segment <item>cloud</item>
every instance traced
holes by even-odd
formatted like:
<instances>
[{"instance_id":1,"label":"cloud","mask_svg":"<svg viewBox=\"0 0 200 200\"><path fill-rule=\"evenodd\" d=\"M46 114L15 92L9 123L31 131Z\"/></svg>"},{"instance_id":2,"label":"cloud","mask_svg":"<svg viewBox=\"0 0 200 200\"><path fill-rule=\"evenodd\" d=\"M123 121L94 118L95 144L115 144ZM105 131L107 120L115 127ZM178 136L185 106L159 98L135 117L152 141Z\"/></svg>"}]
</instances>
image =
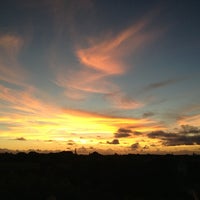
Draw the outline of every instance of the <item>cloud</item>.
<instances>
[{"instance_id":1,"label":"cloud","mask_svg":"<svg viewBox=\"0 0 200 200\"><path fill-rule=\"evenodd\" d=\"M116 133L114 133L115 138L124 138L129 137L135 135L140 135L143 133L136 131L134 131L130 129L124 128L119 128Z\"/></svg>"},{"instance_id":2,"label":"cloud","mask_svg":"<svg viewBox=\"0 0 200 200\"><path fill-rule=\"evenodd\" d=\"M107 144L120 144L118 139L113 139L111 142L107 141Z\"/></svg>"},{"instance_id":3,"label":"cloud","mask_svg":"<svg viewBox=\"0 0 200 200\"><path fill-rule=\"evenodd\" d=\"M67 145L71 145L69 146L74 145L77 144L72 140L68 140L67 143Z\"/></svg>"},{"instance_id":4,"label":"cloud","mask_svg":"<svg viewBox=\"0 0 200 200\"><path fill-rule=\"evenodd\" d=\"M16 140L21 141L25 141L27 140L23 137L18 137L20 138L16 138Z\"/></svg>"},{"instance_id":5,"label":"cloud","mask_svg":"<svg viewBox=\"0 0 200 200\"><path fill-rule=\"evenodd\" d=\"M128 127L138 127L130 130L132 130L132 136L135 131L142 131L145 129L150 131L155 130L154 127L157 123L153 120L137 118L127 117L116 115L111 115L79 109L67 108L61 108L54 104L39 98L37 89L31 88L16 88L18 89L9 88L0 84L0 102L4 105L3 109L0 109L0 123L4 124L0 129L1 136L10 137L11 134L17 137L27 137L27 133L29 133L28 139L33 140L37 139L45 141L49 139L52 140L59 141L65 145L67 140L70 139L74 140L83 133L87 137L96 138L96 135L103 135L104 139L112 136L115 131L121 128L121 132ZM79 135L73 135L73 133L77 133ZM117 137L121 135L116 135Z\"/></svg>"},{"instance_id":6,"label":"cloud","mask_svg":"<svg viewBox=\"0 0 200 200\"><path fill-rule=\"evenodd\" d=\"M114 76L119 76L125 74L129 69L128 64L125 63L127 56L133 56L135 52L145 45L150 41L157 36L157 32L146 28L148 27L153 17L147 17L139 20L132 25L122 30L115 34L111 33L107 34L104 31L104 35L87 38L83 43L87 45L76 45L75 55L76 55L79 61L80 65L76 64L73 71L68 69L69 66L63 67L56 65L56 79L55 83L59 86L65 89L65 95L69 98L80 100L86 99L92 94L103 94L105 99L110 101L115 108L122 109L135 109L144 105L140 102L138 102L133 98L125 94L119 86L110 79ZM76 38L76 40L80 40L80 38Z\"/></svg>"},{"instance_id":7,"label":"cloud","mask_svg":"<svg viewBox=\"0 0 200 200\"><path fill-rule=\"evenodd\" d=\"M131 136L132 132L130 129L121 128L119 129L118 130L115 134L114 132L115 138L120 138L127 137Z\"/></svg>"},{"instance_id":8,"label":"cloud","mask_svg":"<svg viewBox=\"0 0 200 200\"><path fill-rule=\"evenodd\" d=\"M191 145L200 144L200 129L197 127L190 126L188 125L184 125L176 132L155 131L154 131L148 134L148 137L154 139L159 139L162 141L163 145L168 146L188 145Z\"/></svg>"},{"instance_id":9,"label":"cloud","mask_svg":"<svg viewBox=\"0 0 200 200\"><path fill-rule=\"evenodd\" d=\"M111 92L113 93L108 93L104 95L105 99L109 100L111 103L112 101L112 103L115 108L122 109L135 109L143 106L143 104L139 102L138 102L131 97L128 97L130 96L124 94L121 92Z\"/></svg>"},{"instance_id":10,"label":"cloud","mask_svg":"<svg viewBox=\"0 0 200 200\"><path fill-rule=\"evenodd\" d=\"M160 88L176 83L180 81L185 80L185 78L175 78L173 79L163 80L163 81L152 83L143 88L142 91L143 92L149 91Z\"/></svg>"},{"instance_id":11,"label":"cloud","mask_svg":"<svg viewBox=\"0 0 200 200\"><path fill-rule=\"evenodd\" d=\"M200 135L196 136L187 136L179 135L181 136L177 136L176 138L166 140L163 144L167 146L171 146L184 145L200 145Z\"/></svg>"},{"instance_id":12,"label":"cloud","mask_svg":"<svg viewBox=\"0 0 200 200\"><path fill-rule=\"evenodd\" d=\"M147 146L146 144L143 148L143 150L148 150L149 148L148 144Z\"/></svg>"},{"instance_id":13,"label":"cloud","mask_svg":"<svg viewBox=\"0 0 200 200\"><path fill-rule=\"evenodd\" d=\"M127 69L123 63L122 58L127 54L129 54L140 47L146 42L148 41L150 36L149 33L145 33L141 32L146 28L149 22L148 18L143 20L139 21L132 26L131 26L117 34L110 37L107 36L102 39L96 40L93 39L92 41L96 41L91 44L85 48L81 48L77 49L77 56L82 64L87 67L103 73L109 75L116 75L123 74Z\"/></svg>"},{"instance_id":14,"label":"cloud","mask_svg":"<svg viewBox=\"0 0 200 200\"><path fill-rule=\"evenodd\" d=\"M69 1L62 0L58 0L56 1L52 0L50 1L46 1L46 6L48 6L53 15L52 15L54 18L54 22L55 30L57 34L57 37L61 36L67 28L72 34L76 34L75 29L76 29L77 21L77 17L80 13L84 12L84 14L88 13L89 10L90 12L93 6L93 1L91 0L82 0L78 1L68 0Z\"/></svg>"},{"instance_id":15,"label":"cloud","mask_svg":"<svg viewBox=\"0 0 200 200\"><path fill-rule=\"evenodd\" d=\"M19 111L29 113L40 113L40 114L47 111L49 108L48 104L46 104L41 100L37 99L39 98L34 97L33 93L36 91L33 87L19 90L14 89L6 87L0 84L0 92L1 90L0 96L0 100L6 103L9 109L14 109L12 110ZM36 119L33 121L37 122L38 120Z\"/></svg>"},{"instance_id":16,"label":"cloud","mask_svg":"<svg viewBox=\"0 0 200 200\"><path fill-rule=\"evenodd\" d=\"M194 133L199 133L200 135L200 128L194 126L188 125L181 125L181 129L183 129L179 131L182 133L188 134L193 133L196 134Z\"/></svg>"},{"instance_id":17,"label":"cloud","mask_svg":"<svg viewBox=\"0 0 200 200\"><path fill-rule=\"evenodd\" d=\"M140 129L142 125L144 127L152 126L152 123L156 123L154 121L146 119L137 118L125 117L113 115L109 115L103 114L96 112L89 111L78 109L63 108L63 112L67 114L76 116L86 118L91 118L95 120L98 119L100 123L101 119L103 121L101 122L106 122L106 120L110 121L111 124L114 124L119 125L124 124L124 126L128 126L132 128L136 128Z\"/></svg>"},{"instance_id":18,"label":"cloud","mask_svg":"<svg viewBox=\"0 0 200 200\"><path fill-rule=\"evenodd\" d=\"M140 144L139 143L135 143L131 145L131 149L135 151L136 151L140 148Z\"/></svg>"},{"instance_id":19,"label":"cloud","mask_svg":"<svg viewBox=\"0 0 200 200\"><path fill-rule=\"evenodd\" d=\"M22 86L26 85L25 84L25 80L27 76L27 74L24 69L20 66L17 58L20 50L22 47L24 42L22 38L18 36L10 34L0 34L0 80L10 83L15 84Z\"/></svg>"},{"instance_id":20,"label":"cloud","mask_svg":"<svg viewBox=\"0 0 200 200\"><path fill-rule=\"evenodd\" d=\"M66 69L59 70L61 71L57 73L57 77L56 84L64 88L66 88L65 95L70 98L75 99L81 99L85 97L87 93L98 93L103 94L108 93L114 90L118 90L118 87L114 84L108 80L106 79L104 74L92 71L89 69L80 68L82 69L76 70L78 71Z\"/></svg>"},{"instance_id":21,"label":"cloud","mask_svg":"<svg viewBox=\"0 0 200 200\"><path fill-rule=\"evenodd\" d=\"M146 118L150 117L155 115L155 113L151 112L145 112L144 114L143 112L143 117Z\"/></svg>"},{"instance_id":22,"label":"cloud","mask_svg":"<svg viewBox=\"0 0 200 200\"><path fill-rule=\"evenodd\" d=\"M9 55L12 59L14 56L14 59L17 52L18 54L18 52L21 47L23 43L21 38L17 36L9 34L3 34L5 35L0 35L0 48L2 53L4 53L4 55Z\"/></svg>"},{"instance_id":23,"label":"cloud","mask_svg":"<svg viewBox=\"0 0 200 200\"><path fill-rule=\"evenodd\" d=\"M200 114L195 114L197 115L187 115L179 117L177 121L178 124L181 125L187 124L192 126L196 126L196 124L200 124Z\"/></svg>"},{"instance_id":24,"label":"cloud","mask_svg":"<svg viewBox=\"0 0 200 200\"><path fill-rule=\"evenodd\" d=\"M154 138L153 139L157 138L165 140L167 138L171 138L172 139L178 136L177 135L176 133L168 133L164 131L159 130L161 131L154 131L148 134L149 139L150 138Z\"/></svg>"},{"instance_id":25,"label":"cloud","mask_svg":"<svg viewBox=\"0 0 200 200\"><path fill-rule=\"evenodd\" d=\"M45 142L54 142L54 140L45 140Z\"/></svg>"}]
</instances>

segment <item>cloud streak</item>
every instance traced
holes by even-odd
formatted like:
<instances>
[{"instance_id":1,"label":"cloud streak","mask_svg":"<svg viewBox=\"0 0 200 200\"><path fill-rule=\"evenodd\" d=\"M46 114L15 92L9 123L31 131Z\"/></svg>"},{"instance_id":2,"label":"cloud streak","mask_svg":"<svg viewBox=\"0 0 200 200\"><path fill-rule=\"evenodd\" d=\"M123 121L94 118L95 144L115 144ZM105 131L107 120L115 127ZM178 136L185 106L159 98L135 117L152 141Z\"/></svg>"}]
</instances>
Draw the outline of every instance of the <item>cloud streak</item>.
<instances>
[{"instance_id":1,"label":"cloud streak","mask_svg":"<svg viewBox=\"0 0 200 200\"><path fill-rule=\"evenodd\" d=\"M18 137L20 138L16 138L16 140L21 141L25 141L27 140L23 137Z\"/></svg>"},{"instance_id":2,"label":"cloud streak","mask_svg":"<svg viewBox=\"0 0 200 200\"><path fill-rule=\"evenodd\" d=\"M187 124L193 126L197 126L195 125L200 124L200 114L197 114L193 115L188 115L180 116L177 121L177 124L182 125Z\"/></svg>"},{"instance_id":3,"label":"cloud streak","mask_svg":"<svg viewBox=\"0 0 200 200\"><path fill-rule=\"evenodd\" d=\"M17 57L18 57L19 52L22 47L24 43L23 39L20 37L15 35L9 34L1 34L0 37L0 80L10 83L15 84L22 86L24 85L26 74L25 70L20 67L22 66L19 65Z\"/></svg>"},{"instance_id":4,"label":"cloud streak","mask_svg":"<svg viewBox=\"0 0 200 200\"><path fill-rule=\"evenodd\" d=\"M115 34L105 34L101 37L87 38L88 44L84 46L76 45L75 54L79 60L80 66L76 65L73 70L69 70L67 66L66 67L62 67L57 71L56 84L65 89L65 95L70 98L75 99L83 99L87 98L91 94L103 94L105 99L112 103L112 106L119 109L135 109L144 105L140 102L137 102L134 98L130 97L123 92L121 87L112 81L111 78L115 76L119 76L125 74L129 69L128 64L125 63L125 58L131 55L131 56L142 47L144 46L150 41L157 35L156 31L146 31L146 29L149 25L151 21L151 18L143 18L127 28Z\"/></svg>"},{"instance_id":5,"label":"cloud streak","mask_svg":"<svg viewBox=\"0 0 200 200\"><path fill-rule=\"evenodd\" d=\"M104 138L113 136L113 133L120 128L121 132L125 130L126 127L137 127L138 131L145 129L148 130L158 130L153 128L157 123L154 121L147 119L134 118L103 114L89 111L69 108L62 108L52 103L48 102L43 99L37 99L37 90L33 88L28 89L26 88L15 89L0 85L0 102L4 104L4 109L0 109L0 122L3 126L0 130L1 136L12 137L14 135L18 138L25 138L29 141L34 139L60 141L66 141L70 139L73 140L82 135L92 138L98 134L103 135ZM73 135L74 132L78 135Z\"/></svg>"},{"instance_id":6,"label":"cloud streak","mask_svg":"<svg viewBox=\"0 0 200 200\"><path fill-rule=\"evenodd\" d=\"M151 91L156 89L164 87L170 85L174 84L180 81L185 80L185 78L172 78L174 79L170 79L164 80L159 82L151 83L142 89L143 92Z\"/></svg>"},{"instance_id":7,"label":"cloud streak","mask_svg":"<svg viewBox=\"0 0 200 200\"><path fill-rule=\"evenodd\" d=\"M111 102L112 102L113 107L120 109L125 109L123 110L130 109L134 109L139 108L143 106L143 104L135 100L129 96L124 94L121 92L111 92L113 93L109 93L104 95L105 99L110 101Z\"/></svg>"}]
</instances>

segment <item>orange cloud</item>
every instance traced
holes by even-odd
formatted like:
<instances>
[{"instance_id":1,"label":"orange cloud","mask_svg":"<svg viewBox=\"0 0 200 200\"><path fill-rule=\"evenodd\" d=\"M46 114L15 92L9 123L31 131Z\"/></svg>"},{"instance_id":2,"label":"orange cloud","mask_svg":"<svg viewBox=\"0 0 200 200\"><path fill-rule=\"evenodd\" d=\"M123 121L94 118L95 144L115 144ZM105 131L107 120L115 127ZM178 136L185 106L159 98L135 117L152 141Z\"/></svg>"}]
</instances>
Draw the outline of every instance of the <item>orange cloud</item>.
<instances>
[{"instance_id":1,"label":"orange cloud","mask_svg":"<svg viewBox=\"0 0 200 200\"><path fill-rule=\"evenodd\" d=\"M128 71L128 67L124 61L127 56L134 55L134 52L142 47L154 37L156 36L155 31L146 31L146 28L150 23L152 16L141 20L124 30L117 34L108 36L108 35L104 36L99 39L93 38L89 38L88 46L84 48L79 46L76 49L76 55L78 58L81 66L74 66L74 70L69 70L67 66L65 67L54 69L57 70L56 84L65 89L65 95L70 98L75 99L83 99L87 98L89 94L97 93L106 95L111 102L115 108L124 109L133 109L141 107L142 103L136 101L121 91L122 90L117 84L110 80L111 76L122 75ZM116 93L117 90L118 95L109 95Z\"/></svg>"},{"instance_id":2,"label":"orange cloud","mask_svg":"<svg viewBox=\"0 0 200 200\"><path fill-rule=\"evenodd\" d=\"M196 127L200 126L200 115L198 114L196 115L187 116L183 116L178 120L177 124L178 122L178 125L183 125L198 126Z\"/></svg>"},{"instance_id":3,"label":"orange cloud","mask_svg":"<svg viewBox=\"0 0 200 200\"><path fill-rule=\"evenodd\" d=\"M34 89L32 88L27 89L22 91L23 90L16 90L9 88L6 87L2 85L0 85L0 89L1 91L0 96L0 100L6 103L7 107L8 108L12 109L29 113L40 113L40 114L44 112L44 113L49 109L48 105L42 102L38 99L33 96Z\"/></svg>"},{"instance_id":4,"label":"orange cloud","mask_svg":"<svg viewBox=\"0 0 200 200\"><path fill-rule=\"evenodd\" d=\"M3 123L8 129L1 129L1 125L0 128L1 137L24 137L28 140L32 139L61 140L65 141L71 139L76 140L82 135L88 138L92 138L98 134L102 135L102 137L109 137L113 136L113 133L121 127L128 127L132 126L136 130L141 131L154 129L156 122L146 119L129 118L125 117L106 115L82 110L70 109L61 109L52 103L48 103L41 99L40 100L34 96L35 90L16 90L5 87L0 85L0 90L2 91L0 94L0 101L4 103L4 110L0 110L0 123ZM73 135L74 132L78 135Z\"/></svg>"},{"instance_id":5,"label":"orange cloud","mask_svg":"<svg viewBox=\"0 0 200 200\"><path fill-rule=\"evenodd\" d=\"M122 58L127 55L126 54L134 51L135 50L145 42L146 42L149 37L149 36L146 32L145 34L141 32L145 27L148 23L148 20L143 20L132 26L124 30L116 36L113 37L109 39L104 39L98 42L91 45L87 48L81 48L76 51L77 55L81 63L86 66L93 69L104 73L108 75L117 75L122 74L127 71L127 68L122 61Z\"/></svg>"},{"instance_id":6,"label":"orange cloud","mask_svg":"<svg viewBox=\"0 0 200 200\"><path fill-rule=\"evenodd\" d=\"M57 81L56 82L58 85L63 87L67 89L66 93L68 97L68 93L70 96L72 92L79 94L82 92L93 93L100 93L102 94L110 92L119 88L111 82L105 79L105 75L101 73L95 72L91 70L82 68L78 71L66 70L60 70L62 71L58 73Z\"/></svg>"},{"instance_id":7,"label":"orange cloud","mask_svg":"<svg viewBox=\"0 0 200 200\"><path fill-rule=\"evenodd\" d=\"M81 128L86 127L86 131L87 129L89 133L95 133L95 132L99 133L99 130L101 130L100 132L109 134L114 133L117 129L122 128L130 128L131 130L138 131L146 132L147 131L157 130L161 128L161 125L157 124L155 121L147 119L126 117L122 117L109 115L105 115L93 112L91 112L80 110L68 109L64 109L65 114L63 115L64 114L60 115L65 117L69 115L74 118L76 124L79 124L80 128L80 129L78 127L77 131L81 129ZM72 118L71 124L74 123Z\"/></svg>"}]
</instances>

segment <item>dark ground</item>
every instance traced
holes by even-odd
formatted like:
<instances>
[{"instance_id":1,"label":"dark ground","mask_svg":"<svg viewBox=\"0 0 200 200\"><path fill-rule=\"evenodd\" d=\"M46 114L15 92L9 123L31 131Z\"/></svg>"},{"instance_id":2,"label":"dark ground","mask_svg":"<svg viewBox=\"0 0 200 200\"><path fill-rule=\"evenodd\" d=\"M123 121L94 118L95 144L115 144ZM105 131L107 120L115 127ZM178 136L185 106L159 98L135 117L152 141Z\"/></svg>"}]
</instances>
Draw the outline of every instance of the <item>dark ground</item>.
<instances>
[{"instance_id":1,"label":"dark ground","mask_svg":"<svg viewBox=\"0 0 200 200\"><path fill-rule=\"evenodd\" d=\"M102 199L129 200L141 200L145 199L160 200L200 200L200 156L196 155L189 156L185 155L180 156L168 155L163 156L159 155L117 155L103 156L96 153L88 155L76 155L71 152L67 152L43 154L32 152L27 154L23 153L13 154L5 153L0 155L0 199L5 200L33 200L58 200L91 199L98 200Z\"/></svg>"}]
</instances>

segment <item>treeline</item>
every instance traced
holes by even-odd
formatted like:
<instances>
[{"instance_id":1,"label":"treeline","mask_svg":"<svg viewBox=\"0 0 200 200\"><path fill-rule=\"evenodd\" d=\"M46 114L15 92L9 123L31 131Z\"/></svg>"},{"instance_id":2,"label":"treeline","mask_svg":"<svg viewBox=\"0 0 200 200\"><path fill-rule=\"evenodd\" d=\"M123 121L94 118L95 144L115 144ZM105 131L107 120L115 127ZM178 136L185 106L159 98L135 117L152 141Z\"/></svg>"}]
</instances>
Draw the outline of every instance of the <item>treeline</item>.
<instances>
[{"instance_id":1,"label":"treeline","mask_svg":"<svg viewBox=\"0 0 200 200\"><path fill-rule=\"evenodd\" d=\"M124 200L132 199L137 200L148 199L171 199L169 200L177 199L188 200L200 197L200 156L196 155L183 155L179 156L171 155L106 155L101 155L96 152L89 155L78 155L71 152L66 152L42 154L33 152L27 153L19 153L15 154L7 153L0 154L0 199L6 200L19 199L55 200L78 199L115 199Z\"/></svg>"}]
</instances>

